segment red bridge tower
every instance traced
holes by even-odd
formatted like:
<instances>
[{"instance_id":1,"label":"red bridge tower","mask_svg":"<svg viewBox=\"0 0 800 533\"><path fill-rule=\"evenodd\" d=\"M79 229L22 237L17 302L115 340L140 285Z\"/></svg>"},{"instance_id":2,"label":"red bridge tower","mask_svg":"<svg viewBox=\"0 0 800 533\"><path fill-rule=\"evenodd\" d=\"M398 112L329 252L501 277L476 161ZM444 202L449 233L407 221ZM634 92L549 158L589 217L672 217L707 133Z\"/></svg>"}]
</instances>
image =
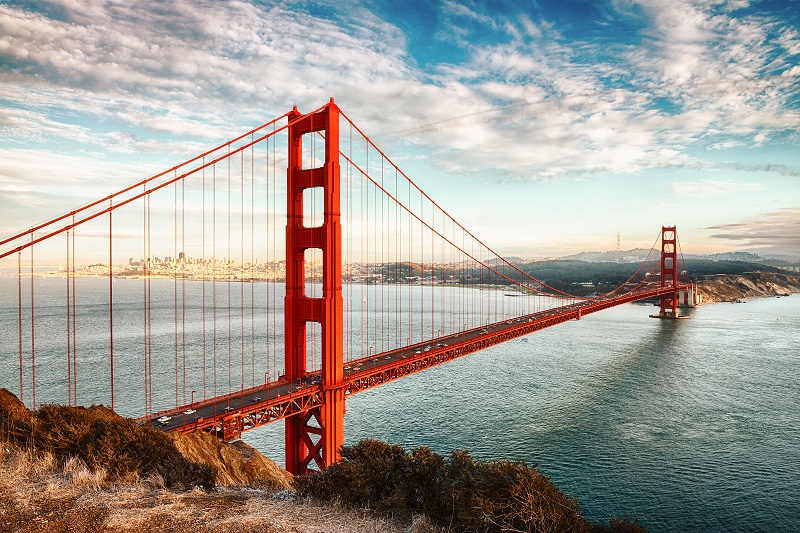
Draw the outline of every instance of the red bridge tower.
<instances>
[{"instance_id":1,"label":"red bridge tower","mask_svg":"<svg viewBox=\"0 0 800 533\"><path fill-rule=\"evenodd\" d=\"M662 246L660 270L661 270L661 287L678 287L677 247L677 235L675 226L668 227L663 225L661 239ZM662 295L661 298L659 318L678 318L678 288L674 292Z\"/></svg>"},{"instance_id":2,"label":"red bridge tower","mask_svg":"<svg viewBox=\"0 0 800 533\"><path fill-rule=\"evenodd\" d=\"M330 103L321 111L303 117L295 108L289 117L289 154L287 175L286 280L285 311L285 377L289 380L300 380L306 372L306 322L318 322L321 326L321 368L323 392L323 404L304 413L285 419L286 469L296 475L305 474L312 459L321 469L337 461L339 449L344 441L343 424L345 405L343 385L343 311L341 253L339 141L339 110L332 98ZM313 298L305 295L304 252L309 249L321 249L323 265L322 298ZM302 169L302 139L304 135L323 132L325 139L325 161L321 167ZM324 200L323 223L317 227L306 227L303 218L303 191L313 188L321 188Z\"/></svg>"}]
</instances>

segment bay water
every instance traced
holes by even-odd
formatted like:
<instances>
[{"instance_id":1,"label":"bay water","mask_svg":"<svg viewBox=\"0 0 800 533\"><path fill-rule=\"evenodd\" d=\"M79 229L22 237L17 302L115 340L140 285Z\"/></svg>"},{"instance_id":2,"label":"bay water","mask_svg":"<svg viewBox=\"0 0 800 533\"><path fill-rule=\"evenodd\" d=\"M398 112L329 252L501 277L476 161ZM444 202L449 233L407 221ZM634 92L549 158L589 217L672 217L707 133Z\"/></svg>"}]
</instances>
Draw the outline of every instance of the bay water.
<instances>
[{"instance_id":1,"label":"bay water","mask_svg":"<svg viewBox=\"0 0 800 533\"><path fill-rule=\"evenodd\" d=\"M800 505L800 295L707 305L689 311L690 320L668 321L648 318L654 307L635 304L624 305L517 339L348 398L344 430L347 445L369 437L409 447L426 446L445 455L454 449L468 449L475 458L522 460L537 465L561 490L575 497L584 513L592 520L615 516L634 518L653 531L796 531ZM125 416L141 415L142 340L141 280L120 280L115 285L115 351L117 355L117 410ZM79 300L79 404L108 403L107 349L102 346L108 328L107 307L102 304L108 280L84 279ZM36 342L38 402L66 400L65 357L55 338L63 336L64 280L36 278ZM154 404L168 406L176 397L173 363L173 281L153 280L154 352L169 354L155 362ZM19 392L17 278L0 278L0 386ZM279 422L244 434L244 440L282 464L283 460L283 424ZM254 305L260 309L257 329L281 328L282 296L267 289ZM181 327L191 357L196 357L202 325L194 312ZM24 322L24 393L30 395L28 318ZM247 353L260 341L244 334L231 342ZM201 283L186 283L189 307L196 308ZM220 379L219 393L240 385ZM200 389L199 376L189 375L189 389ZM481 298L502 298L502 291L485 291ZM263 379L263 365L252 372L247 379ZM226 339L217 346L220 355L231 349ZM238 285L233 292L234 326L239 290ZM283 358L275 347L262 358ZM357 330L344 334L364 345ZM226 323L227 308L219 312L220 327ZM219 361L220 376L230 361Z\"/></svg>"},{"instance_id":2,"label":"bay water","mask_svg":"<svg viewBox=\"0 0 800 533\"><path fill-rule=\"evenodd\" d=\"M561 490L575 497L584 513L594 521L613 516L635 518L653 532L701 532L797 531L800 526L800 296L751 300L742 304L717 303L690 310L690 320L668 321L649 318L653 307L631 303L524 337L348 398L345 420L346 444L371 437L409 447L424 445L446 456L453 449L468 449L475 458L522 460L537 465ZM283 456L282 424L245 433L244 440L280 462Z\"/></svg>"}]
</instances>

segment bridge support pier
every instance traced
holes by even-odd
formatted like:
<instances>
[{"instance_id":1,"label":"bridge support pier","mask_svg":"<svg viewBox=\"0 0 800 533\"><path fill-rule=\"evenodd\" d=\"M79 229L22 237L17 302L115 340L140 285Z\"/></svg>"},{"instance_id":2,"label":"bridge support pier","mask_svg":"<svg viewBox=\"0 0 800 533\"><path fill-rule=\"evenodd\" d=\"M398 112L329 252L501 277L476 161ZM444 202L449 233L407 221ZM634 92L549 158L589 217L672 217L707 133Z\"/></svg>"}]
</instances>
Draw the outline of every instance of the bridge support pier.
<instances>
[{"instance_id":1,"label":"bridge support pier","mask_svg":"<svg viewBox=\"0 0 800 533\"><path fill-rule=\"evenodd\" d=\"M321 112L303 116L295 108L289 117L289 156L287 174L286 279L285 314L285 379L295 382L303 379L307 371L306 322L318 322L321 326L321 363L323 404L313 409L286 419L286 469L294 474L301 475L307 472L312 460L321 469L337 461L344 438L343 424L345 405L343 386L343 313L341 252L339 142L339 109L332 100ZM304 267L305 251L309 249L319 249L322 253L323 273L321 298L306 297ZM323 224L317 227L307 227L304 223L303 197L305 189L321 189L324 201ZM322 167L303 169L303 136L324 134L325 160Z\"/></svg>"}]
</instances>

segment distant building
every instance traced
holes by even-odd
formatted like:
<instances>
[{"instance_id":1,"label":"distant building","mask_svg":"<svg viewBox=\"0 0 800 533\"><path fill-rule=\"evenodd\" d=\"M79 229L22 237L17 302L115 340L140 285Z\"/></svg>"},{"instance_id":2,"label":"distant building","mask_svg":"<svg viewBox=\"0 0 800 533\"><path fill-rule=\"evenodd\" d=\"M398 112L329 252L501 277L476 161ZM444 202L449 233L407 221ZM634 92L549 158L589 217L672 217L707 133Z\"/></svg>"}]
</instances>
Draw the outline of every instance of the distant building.
<instances>
[{"instance_id":1,"label":"distant building","mask_svg":"<svg viewBox=\"0 0 800 533\"><path fill-rule=\"evenodd\" d=\"M697 288L696 284L692 284L689 289L680 291L678 293L678 307L689 308L702 304L702 297Z\"/></svg>"}]
</instances>

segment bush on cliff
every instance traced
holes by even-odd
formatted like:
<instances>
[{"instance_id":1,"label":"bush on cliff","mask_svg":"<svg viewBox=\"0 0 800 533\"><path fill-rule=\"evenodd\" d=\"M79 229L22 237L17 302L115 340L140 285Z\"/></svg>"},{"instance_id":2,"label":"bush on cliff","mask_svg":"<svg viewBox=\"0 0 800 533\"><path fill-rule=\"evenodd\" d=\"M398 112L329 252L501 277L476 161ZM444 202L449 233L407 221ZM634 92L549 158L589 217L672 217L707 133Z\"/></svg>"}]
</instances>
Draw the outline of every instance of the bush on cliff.
<instances>
[{"instance_id":1,"label":"bush on cliff","mask_svg":"<svg viewBox=\"0 0 800 533\"><path fill-rule=\"evenodd\" d=\"M342 460L320 472L296 478L295 485L299 495L315 497L324 500L337 500L350 507L367 508L386 514L397 516L425 515L435 525L457 531L491 532L496 531L561 531L595 533L609 532L638 533L645 530L635 522L613 519L607 524L589 523L580 513L576 501L561 493L554 484L535 467L530 467L523 462L474 460L467 451L456 450L447 458L434 453L425 446L407 452L399 446L368 439L353 447L342 447Z\"/></svg>"},{"instance_id":2,"label":"bush on cliff","mask_svg":"<svg viewBox=\"0 0 800 533\"><path fill-rule=\"evenodd\" d=\"M149 426L137 426L132 420L123 418L103 406L81 407L70 407L54 404L42 405L38 411L30 412L11 392L0 388L0 438L24 449L52 453L62 464L73 458L79 458L92 470L105 469L107 481L123 480L130 478L144 478L154 475L160 475L168 487L189 488L195 486L211 489L214 485L213 473L208 466L189 461L180 454L169 436Z\"/></svg>"}]
</instances>

